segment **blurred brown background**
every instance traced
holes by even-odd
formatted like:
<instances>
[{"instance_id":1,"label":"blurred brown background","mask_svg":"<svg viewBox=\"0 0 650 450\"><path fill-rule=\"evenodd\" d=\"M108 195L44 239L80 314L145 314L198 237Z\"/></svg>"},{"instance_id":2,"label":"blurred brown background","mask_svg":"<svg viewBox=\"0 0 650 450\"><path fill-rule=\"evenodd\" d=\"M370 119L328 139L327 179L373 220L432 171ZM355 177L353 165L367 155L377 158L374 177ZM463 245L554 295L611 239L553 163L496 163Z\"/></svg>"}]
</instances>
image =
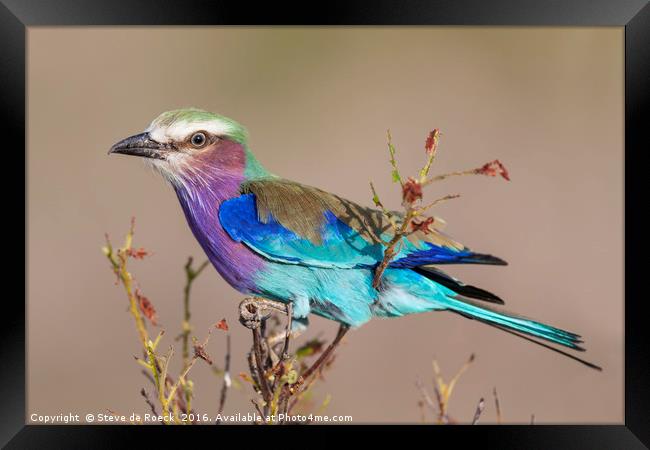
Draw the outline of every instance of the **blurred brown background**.
<instances>
[{"instance_id":1,"label":"blurred brown background","mask_svg":"<svg viewBox=\"0 0 650 450\"><path fill-rule=\"evenodd\" d=\"M132 356L140 350L125 298L100 251L105 231L120 241L132 214L137 216L136 244L154 251L152 258L131 265L145 294L155 303L169 345L181 326L183 264L189 254L204 259L171 189L133 157L107 157L107 149L119 139L140 131L160 112L192 105L232 117L249 127L252 149L272 172L370 204L368 180L372 178L391 207L398 207L400 197L390 179L384 132L390 127L404 173L413 173L422 164L425 134L435 126L444 132L435 172L469 168L499 157L510 170L513 182L479 177L451 180L428 190L427 198L460 192L463 197L440 206L435 213L448 221L447 232L472 248L501 256L511 264L506 267L448 267L450 273L503 296L509 309L584 335L588 351L584 356L606 368L600 373L495 329L445 312L372 322L349 335L315 399L333 394L327 414L351 414L356 422L419 422L417 379L421 378L430 389L434 356L448 379L473 351L477 361L459 382L449 406L452 417L470 422L479 397L488 399L482 422L496 420L490 392L497 386L505 421L527 423L533 413L539 423L623 422L623 28L614 28L160 28L83 28L30 28L28 32L28 414L95 413L109 409L126 414L149 411L138 392L147 384ZM211 268L196 281L193 297L193 320L198 337L223 316L232 324L234 346L233 375L243 371L250 334L237 323L238 295ZM216 413L220 383L203 363L194 367L198 412ZM231 392L225 412L250 412L249 389ZM336 324L314 317L308 336L334 336ZM221 365L225 339L216 333L207 349Z\"/></svg>"}]
</instances>

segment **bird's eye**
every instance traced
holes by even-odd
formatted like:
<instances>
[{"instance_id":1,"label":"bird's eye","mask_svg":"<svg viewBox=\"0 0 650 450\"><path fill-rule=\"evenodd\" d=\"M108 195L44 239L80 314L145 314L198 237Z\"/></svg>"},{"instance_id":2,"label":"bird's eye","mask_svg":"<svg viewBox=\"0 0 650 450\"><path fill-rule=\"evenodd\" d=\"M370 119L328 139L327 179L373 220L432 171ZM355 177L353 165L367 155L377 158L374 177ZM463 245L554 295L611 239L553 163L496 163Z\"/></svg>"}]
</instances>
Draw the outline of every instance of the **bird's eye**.
<instances>
[{"instance_id":1,"label":"bird's eye","mask_svg":"<svg viewBox=\"0 0 650 450\"><path fill-rule=\"evenodd\" d=\"M206 142L207 141L206 136L205 134L201 132L196 132L198 133L193 134L191 138L191 143L194 147L199 148L203 146Z\"/></svg>"}]
</instances>

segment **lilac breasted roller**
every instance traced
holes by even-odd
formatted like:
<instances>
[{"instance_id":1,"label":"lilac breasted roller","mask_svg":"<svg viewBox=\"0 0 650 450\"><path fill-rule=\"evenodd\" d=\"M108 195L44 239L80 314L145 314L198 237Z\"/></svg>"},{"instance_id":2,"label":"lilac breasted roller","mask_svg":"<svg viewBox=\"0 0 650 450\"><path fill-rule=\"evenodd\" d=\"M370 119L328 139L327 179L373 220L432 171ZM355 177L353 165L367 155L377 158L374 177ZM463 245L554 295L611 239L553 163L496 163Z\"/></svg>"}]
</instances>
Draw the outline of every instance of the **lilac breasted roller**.
<instances>
[{"instance_id":1,"label":"lilac breasted roller","mask_svg":"<svg viewBox=\"0 0 650 450\"><path fill-rule=\"evenodd\" d=\"M472 251L437 229L427 232L417 231L403 238L398 252L384 272L381 286L376 290L372 284L375 269L382 260L386 244L393 235L393 228L380 210L362 206L331 193L279 177L267 171L249 149L246 130L238 123L228 118L202 110L192 108L165 112L155 119L144 132L127 138L114 145L108 152L142 157L167 179L176 193L190 228L214 267L229 284L242 293L291 304L294 327L306 327L309 314L315 314L351 327L359 327L374 317L395 317L432 311L450 311L513 333L596 368L596 366L531 337L554 343L575 350L583 350L579 345L582 341L579 335L503 310L499 305L504 303L499 297L483 289L463 283L442 271L439 266L450 264L481 264L506 265L505 261L497 257Z\"/></svg>"}]
</instances>

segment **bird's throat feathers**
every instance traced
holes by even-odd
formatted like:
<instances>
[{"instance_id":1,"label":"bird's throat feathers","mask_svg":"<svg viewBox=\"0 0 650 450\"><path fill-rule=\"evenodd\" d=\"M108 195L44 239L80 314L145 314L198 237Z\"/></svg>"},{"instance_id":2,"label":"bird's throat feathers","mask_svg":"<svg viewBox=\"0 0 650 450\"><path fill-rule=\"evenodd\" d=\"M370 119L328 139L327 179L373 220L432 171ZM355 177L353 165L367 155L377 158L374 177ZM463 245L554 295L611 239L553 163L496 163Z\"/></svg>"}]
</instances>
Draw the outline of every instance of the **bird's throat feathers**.
<instances>
[{"instance_id":1,"label":"bird's throat feathers","mask_svg":"<svg viewBox=\"0 0 650 450\"><path fill-rule=\"evenodd\" d=\"M200 195L220 198L224 200L237 194L241 183L251 179L260 178L271 176L269 172L265 170L245 144L227 140L223 140L216 145L196 155L191 156L181 153L169 154L166 160L146 159L145 162L162 175L173 186L177 193L186 195L190 198Z\"/></svg>"},{"instance_id":2,"label":"bird's throat feathers","mask_svg":"<svg viewBox=\"0 0 650 450\"><path fill-rule=\"evenodd\" d=\"M241 184L251 178L268 175L245 146L231 141L224 141L220 147L211 152L206 152L199 157L193 158L193 164L189 167L182 167L172 173L165 173L163 164L156 168L172 183L191 230L215 267L230 284L241 292L248 293L253 289L251 274L260 268L263 263L260 258L254 255L241 244L233 241L219 224L219 210L223 202L240 194Z\"/></svg>"}]
</instances>

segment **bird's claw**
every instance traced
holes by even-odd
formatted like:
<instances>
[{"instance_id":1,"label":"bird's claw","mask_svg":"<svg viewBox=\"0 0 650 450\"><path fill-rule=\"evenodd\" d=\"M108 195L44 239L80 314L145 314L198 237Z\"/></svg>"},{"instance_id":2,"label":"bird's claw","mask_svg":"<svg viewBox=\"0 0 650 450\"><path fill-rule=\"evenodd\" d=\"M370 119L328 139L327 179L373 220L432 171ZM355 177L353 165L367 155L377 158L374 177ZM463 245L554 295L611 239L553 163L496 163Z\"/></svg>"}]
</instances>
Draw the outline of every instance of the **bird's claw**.
<instances>
[{"instance_id":1,"label":"bird's claw","mask_svg":"<svg viewBox=\"0 0 650 450\"><path fill-rule=\"evenodd\" d=\"M286 314L287 312L287 308L285 304L262 298L256 297L247 297L239 305L240 315L239 321L246 327L252 330L260 327L262 322L269 318L274 310Z\"/></svg>"}]
</instances>

